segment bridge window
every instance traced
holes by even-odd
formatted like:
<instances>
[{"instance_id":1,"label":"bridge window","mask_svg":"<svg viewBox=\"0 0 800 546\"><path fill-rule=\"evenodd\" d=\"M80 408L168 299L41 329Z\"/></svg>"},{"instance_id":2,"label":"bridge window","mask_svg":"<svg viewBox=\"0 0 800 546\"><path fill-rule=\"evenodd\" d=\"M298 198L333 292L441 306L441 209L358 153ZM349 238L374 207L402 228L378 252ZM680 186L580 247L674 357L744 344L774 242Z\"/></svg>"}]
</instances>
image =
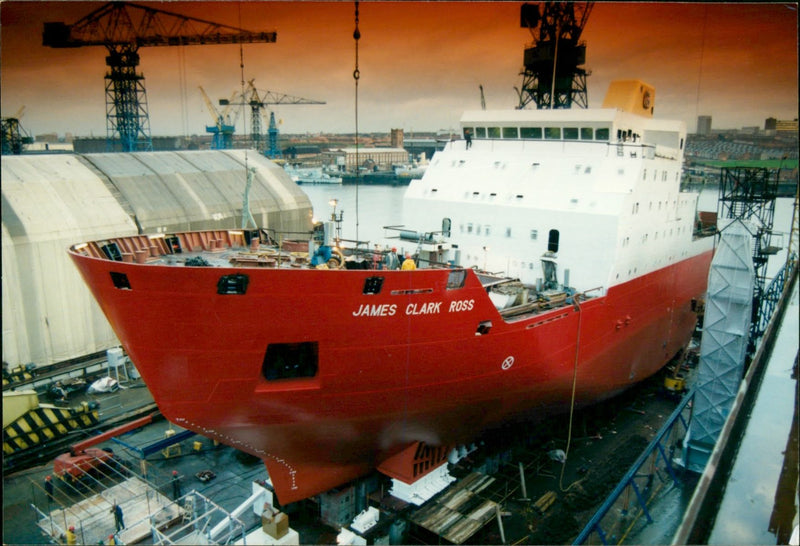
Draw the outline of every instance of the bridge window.
<instances>
[{"instance_id":1,"label":"bridge window","mask_svg":"<svg viewBox=\"0 0 800 546\"><path fill-rule=\"evenodd\" d=\"M580 129L580 139L583 140L593 140L594 138L594 132L593 128L588 128L584 127Z\"/></svg>"},{"instance_id":2,"label":"bridge window","mask_svg":"<svg viewBox=\"0 0 800 546\"><path fill-rule=\"evenodd\" d=\"M561 127L546 127L544 130L545 139L552 139L557 140L561 139Z\"/></svg>"},{"instance_id":3,"label":"bridge window","mask_svg":"<svg viewBox=\"0 0 800 546\"><path fill-rule=\"evenodd\" d=\"M548 245L548 251L551 251L557 253L559 248L559 231L555 229L551 229L549 232Z\"/></svg>"},{"instance_id":4,"label":"bridge window","mask_svg":"<svg viewBox=\"0 0 800 546\"><path fill-rule=\"evenodd\" d=\"M607 128L598 128L595 132L595 140L609 141L609 129Z\"/></svg>"},{"instance_id":5,"label":"bridge window","mask_svg":"<svg viewBox=\"0 0 800 546\"><path fill-rule=\"evenodd\" d=\"M484 127L476 127L475 130L475 137L483 139L486 138L486 128Z\"/></svg>"},{"instance_id":6,"label":"bridge window","mask_svg":"<svg viewBox=\"0 0 800 546\"><path fill-rule=\"evenodd\" d=\"M500 136L501 132L499 127L488 127L487 129L487 133L489 138L500 138Z\"/></svg>"},{"instance_id":7,"label":"bridge window","mask_svg":"<svg viewBox=\"0 0 800 546\"><path fill-rule=\"evenodd\" d=\"M515 139L519 138L518 131L518 127L502 127L502 138L507 139Z\"/></svg>"},{"instance_id":8,"label":"bridge window","mask_svg":"<svg viewBox=\"0 0 800 546\"><path fill-rule=\"evenodd\" d=\"M521 127L520 130L521 138L526 139L542 139L542 128L538 127Z\"/></svg>"},{"instance_id":9,"label":"bridge window","mask_svg":"<svg viewBox=\"0 0 800 546\"><path fill-rule=\"evenodd\" d=\"M563 138L566 140L578 140L578 128L574 127L565 127L563 130Z\"/></svg>"}]
</instances>

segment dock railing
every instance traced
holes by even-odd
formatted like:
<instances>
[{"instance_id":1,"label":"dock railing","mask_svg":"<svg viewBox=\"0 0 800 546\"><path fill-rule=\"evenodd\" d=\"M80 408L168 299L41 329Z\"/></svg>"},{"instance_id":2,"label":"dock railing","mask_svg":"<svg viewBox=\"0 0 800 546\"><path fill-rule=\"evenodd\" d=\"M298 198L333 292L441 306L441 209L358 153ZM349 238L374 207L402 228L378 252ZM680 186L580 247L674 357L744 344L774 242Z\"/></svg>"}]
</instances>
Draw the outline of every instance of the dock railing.
<instances>
[{"instance_id":1,"label":"dock railing","mask_svg":"<svg viewBox=\"0 0 800 546\"><path fill-rule=\"evenodd\" d=\"M647 508L665 485L672 481L675 486L679 486L677 469L680 462L674 456L689 427L693 399L696 391L694 387L687 393L644 451L635 462L573 542L573 544L586 544L591 535L596 534L604 546L612 537L614 543L622 543L643 514L651 524L654 520ZM743 390L750 385L755 386L744 398L751 399L755 397L763 369L761 362L769 356L773 339L772 333L782 316L775 312L781 310L798 275L796 254L792 254L782 269L775 277L766 292L777 294L770 302L760 302L768 308L765 314L768 327L743 383ZM677 543L698 543L698 536L693 535L698 513L706 507L693 508L695 504L699 505L709 498L707 491L698 502L696 491L683 522L676 535ZM730 415L722 436L727 436L733 426L741 427L741 423L734 423L742 403L737 402ZM727 442L720 438L711 459L717 462ZM628 510L632 503L639 511L631 518ZM709 465L716 468L717 464L709 460ZM635 502L631 502L631 491L635 497ZM701 520L708 523L708 517ZM683 428L681 435L679 426Z\"/></svg>"},{"instance_id":2,"label":"dock railing","mask_svg":"<svg viewBox=\"0 0 800 546\"><path fill-rule=\"evenodd\" d=\"M621 542L642 515L646 516L648 523L654 521L647 508L650 502L664 486L680 484L675 461L675 452L680 446L680 441L688 430L694 389L687 393L644 451L640 455L574 541L573 544L585 544L592 533L596 533L603 544L607 544L610 536L614 536L614 542ZM638 505L639 513L629 519L630 512ZM606 516L613 516L613 522L606 523ZM627 522L627 528L621 528ZM611 530L616 525L616 531Z\"/></svg>"}]
</instances>

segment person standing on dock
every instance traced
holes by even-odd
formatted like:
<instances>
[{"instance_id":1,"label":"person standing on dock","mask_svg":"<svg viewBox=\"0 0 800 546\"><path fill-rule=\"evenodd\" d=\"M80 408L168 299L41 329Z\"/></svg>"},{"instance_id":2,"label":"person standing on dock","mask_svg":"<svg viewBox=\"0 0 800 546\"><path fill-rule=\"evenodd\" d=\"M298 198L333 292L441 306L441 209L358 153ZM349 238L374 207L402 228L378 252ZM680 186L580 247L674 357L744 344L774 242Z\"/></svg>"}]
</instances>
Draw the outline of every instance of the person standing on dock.
<instances>
[{"instance_id":1,"label":"person standing on dock","mask_svg":"<svg viewBox=\"0 0 800 546\"><path fill-rule=\"evenodd\" d=\"M47 495L48 505L54 501L54 488L51 476L47 475L45 478L45 482L44 487Z\"/></svg>"},{"instance_id":2,"label":"person standing on dock","mask_svg":"<svg viewBox=\"0 0 800 546\"><path fill-rule=\"evenodd\" d=\"M471 131L470 129L466 129L464 133L464 135L466 143L465 147L468 151L471 147L472 143L472 136Z\"/></svg>"},{"instance_id":3,"label":"person standing on dock","mask_svg":"<svg viewBox=\"0 0 800 546\"><path fill-rule=\"evenodd\" d=\"M123 516L123 512L120 506L115 502L112 508L112 513L114 514L116 533L125 528Z\"/></svg>"},{"instance_id":4,"label":"person standing on dock","mask_svg":"<svg viewBox=\"0 0 800 546\"><path fill-rule=\"evenodd\" d=\"M180 479L177 470L173 470L172 477L172 482L173 500L176 501L180 498L181 492Z\"/></svg>"}]
</instances>

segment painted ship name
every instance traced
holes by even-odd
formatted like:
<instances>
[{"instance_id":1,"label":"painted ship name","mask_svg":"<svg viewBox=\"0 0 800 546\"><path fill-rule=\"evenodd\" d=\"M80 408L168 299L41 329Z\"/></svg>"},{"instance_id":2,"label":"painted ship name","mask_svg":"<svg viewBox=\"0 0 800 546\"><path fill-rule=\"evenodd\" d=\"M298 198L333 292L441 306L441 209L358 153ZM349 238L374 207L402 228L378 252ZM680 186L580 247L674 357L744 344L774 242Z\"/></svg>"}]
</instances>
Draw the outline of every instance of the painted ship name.
<instances>
[{"instance_id":1,"label":"painted ship name","mask_svg":"<svg viewBox=\"0 0 800 546\"><path fill-rule=\"evenodd\" d=\"M398 304L361 304L358 309L352 312L353 317L388 317L395 316L398 311ZM441 314L443 301L438 302L416 303L409 303L404 309L404 314L410 316L420 315ZM446 311L450 313L455 312L461 312L473 310L474 305L474 299L467 300L457 300L451 301Z\"/></svg>"}]
</instances>

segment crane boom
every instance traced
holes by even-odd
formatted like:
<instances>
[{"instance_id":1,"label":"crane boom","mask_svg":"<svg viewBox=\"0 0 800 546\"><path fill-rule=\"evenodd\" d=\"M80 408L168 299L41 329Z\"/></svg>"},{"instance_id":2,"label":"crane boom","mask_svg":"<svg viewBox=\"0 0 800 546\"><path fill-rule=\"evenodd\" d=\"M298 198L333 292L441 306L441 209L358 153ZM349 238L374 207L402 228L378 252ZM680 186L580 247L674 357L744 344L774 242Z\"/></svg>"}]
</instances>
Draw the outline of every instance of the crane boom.
<instances>
[{"instance_id":1,"label":"crane boom","mask_svg":"<svg viewBox=\"0 0 800 546\"><path fill-rule=\"evenodd\" d=\"M203 97L209 112L214 119L215 123L219 123L220 116L216 108L210 99L202 86L198 86L198 90L199 89Z\"/></svg>"},{"instance_id":2,"label":"crane boom","mask_svg":"<svg viewBox=\"0 0 800 546\"><path fill-rule=\"evenodd\" d=\"M267 32L254 32L129 2L110 2L92 12L70 26L61 22L48 22L44 23L43 46L57 48L70 48L86 46L104 46L126 44L138 47L275 42L277 35L275 31Z\"/></svg>"},{"instance_id":3,"label":"crane boom","mask_svg":"<svg viewBox=\"0 0 800 546\"><path fill-rule=\"evenodd\" d=\"M258 90L255 86L253 78L248 83L248 90L239 95L239 101L234 103L234 97L229 101L220 100L220 105L233 106L249 106L251 110L251 137L253 147L259 151L263 151L264 145L262 135L262 109L268 105L294 105L327 104L323 101L319 101L266 90ZM277 125L273 114L271 111L269 129L269 147L268 156L272 158L278 157L280 153L277 147Z\"/></svg>"},{"instance_id":4,"label":"crane boom","mask_svg":"<svg viewBox=\"0 0 800 546\"><path fill-rule=\"evenodd\" d=\"M112 152L114 140L119 139L123 151L152 150L144 77L136 71L139 64L138 48L148 46L168 46L261 43L276 42L277 32L256 32L128 2L108 2L71 25L60 22L45 22L42 38L42 45L53 48L74 48L86 46L103 46L107 48L106 64L110 69L106 76L107 148Z\"/></svg>"}]
</instances>

